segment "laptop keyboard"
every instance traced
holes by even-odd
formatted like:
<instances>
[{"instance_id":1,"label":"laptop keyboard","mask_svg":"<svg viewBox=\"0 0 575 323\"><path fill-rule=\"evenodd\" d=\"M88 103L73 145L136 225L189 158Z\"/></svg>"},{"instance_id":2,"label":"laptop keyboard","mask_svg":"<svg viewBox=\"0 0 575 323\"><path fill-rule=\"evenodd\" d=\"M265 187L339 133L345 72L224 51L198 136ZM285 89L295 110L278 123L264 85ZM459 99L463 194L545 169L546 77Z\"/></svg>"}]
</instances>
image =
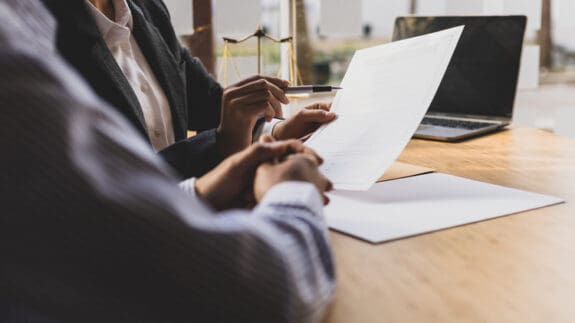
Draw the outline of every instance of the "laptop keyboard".
<instances>
[{"instance_id":1,"label":"laptop keyboard","mask_svg":"<svg viewBox=\"0 0 575 323\"><path fill-rule=\"evenodd\" d=\"M460 120L450 119L446 119L430 117L425 117L421 123L425 125L430 125L450 128L454 128L472 130L493 126L498 124L485 122L475 121Z\"/></svg>"}]
</instances>

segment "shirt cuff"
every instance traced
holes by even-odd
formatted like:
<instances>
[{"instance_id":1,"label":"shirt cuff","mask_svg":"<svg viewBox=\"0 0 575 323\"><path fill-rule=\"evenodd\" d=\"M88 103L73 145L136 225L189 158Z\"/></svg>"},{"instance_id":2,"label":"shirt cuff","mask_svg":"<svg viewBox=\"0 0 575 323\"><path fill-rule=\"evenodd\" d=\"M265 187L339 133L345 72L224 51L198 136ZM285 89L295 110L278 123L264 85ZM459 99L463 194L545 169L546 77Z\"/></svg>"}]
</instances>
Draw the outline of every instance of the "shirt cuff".
<instances>
[{"instance_id":1,"label":"shirt cuff","mask_svg":"<svg viewBox=\"0 0 575 323\"><path fill-rule=\"evenodd\" d=\"M275 118L271 120L273 121L268 122L264 122L260 125L258 129L256 129L252 138L252 142L254 142L258 141L261 136L264 135L269 134L267 135L272 135L273 130L276 125L281 122L285 120L281 119L277 119Z\"/></svg>"},{"instance_id":2,"label":"shirt cuff","mask_svg":"<svg viewBox=\"0 0 575 323\"><path fill-rule=\"evenodd\" d=\"M199 207L204 211L208 213L213 213L216 211L212 207L197 194L195 187L195 178L191 178L178 183L179 188L187 194L189 198L191 198L192 202Z\"/></svg>"},{"instance_id":3,"label":"shirt cuff","mask_svg":"<svg viewBox=\"0 0 575 323\"><path fill-rule=\"evenodd\" d=\"M315 186L306 182L290 181L292 182L284 182L276 185L269 190L259 204L263 206L268 205L277 205L279 204L287 206L302 207L306 208L318 217L323 219L323 200Z\"/></svg>"}]
</instances>

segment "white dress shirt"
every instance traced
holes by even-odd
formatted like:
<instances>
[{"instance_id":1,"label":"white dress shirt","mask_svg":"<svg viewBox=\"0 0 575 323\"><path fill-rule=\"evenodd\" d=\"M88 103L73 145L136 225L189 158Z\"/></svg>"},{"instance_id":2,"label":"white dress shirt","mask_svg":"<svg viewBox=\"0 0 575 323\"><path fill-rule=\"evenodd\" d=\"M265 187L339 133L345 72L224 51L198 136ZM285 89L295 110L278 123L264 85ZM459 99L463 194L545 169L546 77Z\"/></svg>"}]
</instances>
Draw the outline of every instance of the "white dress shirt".
<instances>
[{"instance_id":1,"label":"white dress shirt","mask_svg":"<svg viewBox=\"0 0 575 323\"><path fill-rule=\"evenodd\" d=\"M99 30L104 40L120 68L132 87L143 111L150 142L157 152L175 143L172 119L169 103L161 86L157 80L139 46L133 36L132 31L133 23L131 11L126 0L112 0L115 12L115 21L111 20L93 5L89 0L85 0L96 21ZM265 122L256 130L252 141L256 142L262 134L271 134L276 124L283 120L275 119L270 122Z\"/></svg>"},{"instance_id":2,"label":"white dress shirt","mask_svg":"<svg viewBox=\"0 0 575 323\"><path fill-rule=\"evenodd\" d=\"M132 33L133 22L131 10L125 0L113 0L115 15L114 21L111 20L93 5L90 1L86 0L102 36L118 65L131 86L141 106L151 144L156 151L162 150L175 142L171 111L169 103L163 90L155 76Z\"/></svg>"},{"instance_id":3,"label":"white dress shirt","mask_svg":"<svg viewBox=\"0 0 575 323\"><path fill-rule=\"evenodd\" d=\"M168 166L156 155L124 118L94 95L87 84L57 55L54 42L55 22L37 0L0 0L0 143L3 153L0 159L0 247L0 314L2 322L250 322L303 323L319 322L334 292L334 270L326 226L322 218L322 201L314 185L298 182L283 183L272 188L254 210L235 210L217 213L196 195L192 179L177 186Z\"/></svg>"}]
</instances>

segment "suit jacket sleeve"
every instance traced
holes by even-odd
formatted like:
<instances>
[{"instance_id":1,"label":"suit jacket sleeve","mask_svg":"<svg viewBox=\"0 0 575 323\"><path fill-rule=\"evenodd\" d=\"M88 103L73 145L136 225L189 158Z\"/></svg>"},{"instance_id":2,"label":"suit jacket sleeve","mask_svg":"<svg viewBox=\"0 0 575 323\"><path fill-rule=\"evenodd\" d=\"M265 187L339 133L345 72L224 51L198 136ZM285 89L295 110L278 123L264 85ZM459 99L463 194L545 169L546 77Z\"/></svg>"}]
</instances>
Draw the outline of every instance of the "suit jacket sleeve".
<instances>
[{"instance_id":1,"label":"suit jacket sleeve","mask_svg":"<svg viewBox=\"0 0 575 323\"><path fill-rule=\"evenodd\" d=\"M223 158L219 153L217 149L217 134L216 129L211 129L199 133L195 136L178 142L159 152L161 156L176 172L179 179L185 179L193 177L200 177L212 169L220 163Z\"/></svg>"},{"instance_id":2,"label":"suit jacket sleeve","mask_svg":"<svg viewBox=\"0 0 575 323\"><path fill-rule=\"evenodd\" d=\"M213 78L198 59L191 56L188 49L181 47L182 56L185 66L188 109L188 130L198 131L197 135L191 138L179 141L159 153L177 173L180 178L200 177L218 165L223 158L217 151L217 136L216 129L220 123L222 88Z\"/></svg>"},{"instance_id":3,"label":"suit jacket sleeve","mask_svg":"<svg viewBox=\"0 0 575 323\"><path fill-rule=\"evenodd\" d=\"M186 69L187 94L188 110L189 130L194 130L200 132L213 128L217 128L220 122L221 110L221 105L223 90L219 83L209 74L199 59L192 56L186 48L182 48L182 57L185 63Z\"/></svg>"}]
</instances>

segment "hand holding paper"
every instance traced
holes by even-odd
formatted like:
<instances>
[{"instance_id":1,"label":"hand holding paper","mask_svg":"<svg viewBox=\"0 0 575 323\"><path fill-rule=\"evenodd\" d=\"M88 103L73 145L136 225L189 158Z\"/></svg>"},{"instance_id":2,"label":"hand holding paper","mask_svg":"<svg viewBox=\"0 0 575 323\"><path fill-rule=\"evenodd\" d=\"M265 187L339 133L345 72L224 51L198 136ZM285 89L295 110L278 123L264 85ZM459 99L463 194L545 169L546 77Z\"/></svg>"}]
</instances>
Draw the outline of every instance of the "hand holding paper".
<instances>
[{"instance_id":1,"label":"hand holding paper","mask_svg":"<svg viewBox=\"0 0 575 323\"><path fill-rule=\"evenodd\" d=\"M336 189L368 190L399 155L417 128L434 97L461 35L464 27L458 27L439 32L357 51L352 59L341 85L343 89L338 92L332 105L332 111L338 114L338 119L320 129L308 140L307 145L319 153L326 161L320 170L334 183Z\"/></svg>"}]
</instances>

